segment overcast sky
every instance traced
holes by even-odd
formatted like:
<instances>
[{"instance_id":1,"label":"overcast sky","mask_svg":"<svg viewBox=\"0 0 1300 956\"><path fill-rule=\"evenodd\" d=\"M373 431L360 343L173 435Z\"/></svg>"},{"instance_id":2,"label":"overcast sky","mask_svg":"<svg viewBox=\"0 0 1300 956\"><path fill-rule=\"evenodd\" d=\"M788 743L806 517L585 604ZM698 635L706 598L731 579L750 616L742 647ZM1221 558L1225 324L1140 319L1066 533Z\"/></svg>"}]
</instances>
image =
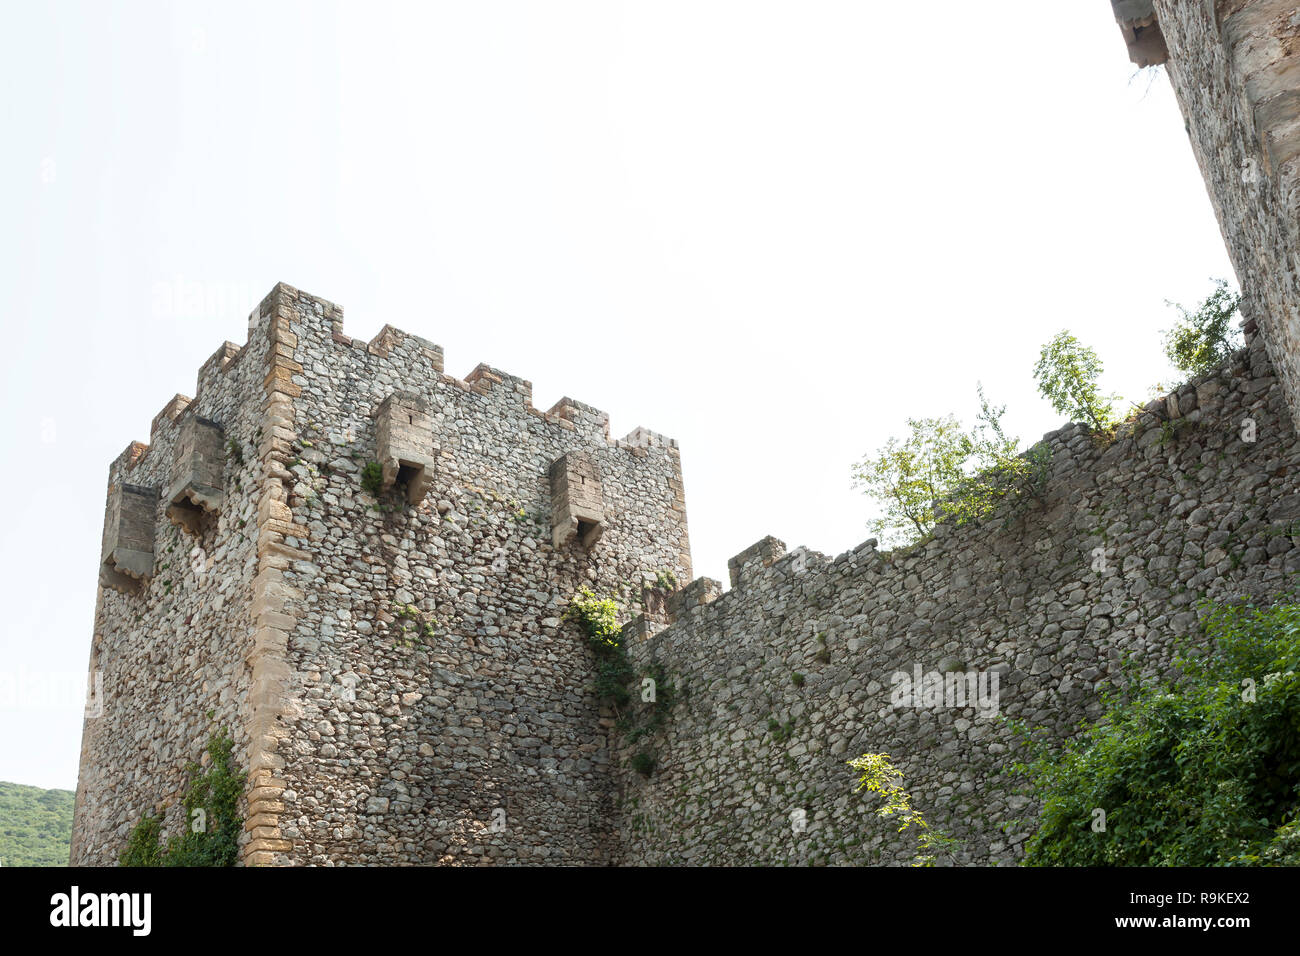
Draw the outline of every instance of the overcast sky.
<instances>
[{"instance_id":1,"label":"overcast sky","mask_svg":"<svg viewBox=\"0 0 1300 956\"><path fill-rule=\"evenodd\" d=\"M1167 78L1135 75L1106 1L973 3L779 2L284 3L13 3L0 42L5 149L0 150L0 260L5 312L3 435L0 678L83 673L89 656L107 466L176 392L192 395L198 367L224 340L245 341L247 313L278 280L343 305L348 334L368 339L386 322L443 345L449 373L462 377L481 361L531 380L539 409L567 395L609 411L616 438L641 425L680 439L696 573L727 580L726 559L766 534L833 555L864 540L870 504L851 487L850 465L918 415L953 413L971 424L980 380L1026 442L1060 425L1031 380L1039 345L1065 326L1101 352L1110 389L1137 398L1167 375L1159 335L1174 319L1165 299L1192 304L1232 271ZM74 788L81 723L77 711L0 703L0 780Z\"/></svg>"}]
</instances>

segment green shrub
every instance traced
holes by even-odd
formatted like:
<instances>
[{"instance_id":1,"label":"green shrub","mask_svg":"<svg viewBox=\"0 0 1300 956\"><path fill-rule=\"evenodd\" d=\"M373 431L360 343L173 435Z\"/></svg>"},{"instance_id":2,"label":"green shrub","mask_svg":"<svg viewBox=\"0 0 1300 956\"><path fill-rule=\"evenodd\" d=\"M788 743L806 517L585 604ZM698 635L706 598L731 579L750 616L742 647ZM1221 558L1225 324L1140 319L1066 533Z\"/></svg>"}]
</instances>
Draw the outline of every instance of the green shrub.
<instances>
[{"instance_id":1,"label":"green shrub","mask_svg":"<svg viewBox=\"0 0 1300 956\"><path fill-rule=\"evenodd\" d=\"M233 763L233 740L222 730L210 736L207 750L210 760L206 770L197 762L190 762L186 767L189 783L182 804L184 811L184 831L168 839L165 851L161 846L162 818L147 813L132 830L120 859L121 866L160 866L215 867L234 866L238 860L238 839L244 823L238 811L238 802L247 780Z\"/></svg>"},{"instance_id":2,"label":"green shrub","mask_svg":"<svg viewBox=\"0 0 1300 956\"><path fill-rule=\"evenodd\" d=\"M1056 411L1074 421L1083 423L1096 432L1108 432L1113 425L1113 397L1100 392L1099 379L1104 369L1101 361L1094 350L1082 344L1068 330L1062 330L1055 335L1051 341L1042 347L1039 360L1033 371L1040 393L1047 398Z\"/></svg>"},{"instance_id":3,"label":"green shrub","mask_svg":"<svg viewBox=\"0 0 1300 956\"><path fill-rule=\"evenodd\" d=\"M596 672L595 691L599 698L611 704L617 713L629 704L632 697L627 685L636 676L622 644L622 627L617 623L618 605L612 598L601 598L584 586L571 600L565 615L581 624L589 646L595 655Z\"/></svg>"},{"instance_id":4,"label":"green shrub","mask_svg":"<svg viewBox=\"0 0 1300 956\"><path fill-rule=\"evenodd\" d=\"M124 867L155 867L163 865L160 841L161 835L162 817L146 813L135 827L130 831L127 844L120 856L120 865Z\"/></svg>"},{"instance_id":5,"label":"green shrub","mask_svg":"<svg viewBox=\"0 0 1300 956\"><path fill-rule=\"evenodd\" d=\"M1015 767L1030 779L1030 791L1043 805L1036 829L1026 846L1025 865L1112 865L1177 866L1300 864L1300 635L1300 604L1280 603L1271 607L1227 606L1211 607L1204 623L1208 645L1179 655L1181 678L1171 682L1130 683L1124 696L1111 694L1106 714L1071 743L1055 750L1021 726L1036 754ZM1095 829L1099 811L1104 811L1104 829Z\"/></svg>"},{"instance_id":6,"label":"green shrub","mask_svg":"<svg viewBox=\"0 0 1300 956\"><path fill-rule=\"evenodd\" d=\"M361 485L363 489L375 497L379 497L382 493L383 483L383 473L381 464L375 460L365 464L361 471Z\"/></svg>"},{"instance_id":7,"label":"green shrub","mask_svg":"<svg viewBox=\"0 0 1300 956\"><path fill-rule=\"evenodd\" d=\"M655 770L657 763L656 757L650 751L642 750L636 753L631 759L631 765L633 770L648 778Z\"/></svg>"}]
</instances>

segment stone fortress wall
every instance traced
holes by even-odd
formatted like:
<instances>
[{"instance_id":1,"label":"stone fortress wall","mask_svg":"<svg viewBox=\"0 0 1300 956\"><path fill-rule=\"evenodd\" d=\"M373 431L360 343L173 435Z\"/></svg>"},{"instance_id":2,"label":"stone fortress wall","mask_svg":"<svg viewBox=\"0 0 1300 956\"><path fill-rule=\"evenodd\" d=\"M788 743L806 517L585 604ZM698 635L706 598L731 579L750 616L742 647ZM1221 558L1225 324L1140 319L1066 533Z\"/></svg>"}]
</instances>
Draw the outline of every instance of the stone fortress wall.
<instances>
[{"instance_id":1,"label":"stone fortress wall","mask_svg":"<svg viewBox=\"0 0 1300 956\"><path fill-rule=\"evenodd\" d=\"M1042 496L1015 503L978 526L939 525L933 537L909 549L881 553L872 540L833 559L766 538L731 561L731 590L703 578L660 614L635 620L632 656L641 670L659 663L675 690L675 705L662 733L620 748L622 862L630 864L892 864L909 862L917 851L913 833L901 835L873 813L879 798L854 793L856 778L846 761L867 752L891 754L925 819L960 840L957 864L1013 863L1028 832L1014 822L1026 815L1026 801L1008 771L1018 744L1002 717L1017 718L1065 739L1080 721L1100 714L1099 692L1128 655L1149 675L1168 672L1178 641L1195 637L1199 599L1269 598L1285 591L1300 570L1300 449L1282 390L1258 334L1225 368L1152 403L1104 447L1076 424L1044 437L1052 467ZM941 701L896 699L894 674L949 676L966 696ZM631 757L639 748L654 753L658 766L648 778L631 769Z\"/></svg>"},{"instance_id":2,"label":"stone fortress wall","mask_svg":"<svg viewBox=\"0 0 1300 956\"><path fill-rule=\"evenodd\" d=\"M176 395L153 420L149 445L132 442L110 467L104 550L89 667L96 689L84 724L71 853L73 863L114 864L132 826L145 814L171 804L166 823L173 833L180 825L177 795L184 789L184 763L199 757L214 724L231 729L238 759L247 767L250 675L244 663L253 648L249 601L257 568L258 503L265 472L258 454L262 406L253 400L261 391L269 345L265 328L253 328L243 349L226 342L200 369L194 400ZM218 515L196 514L190 496L179 493L178 524L169 519L166 493L175 482L182 462L192 466L196 457L182 451L200 416L224 422L222 496ZM182 488L202 489L202 482L184 482Z\"/></svg>"},{"instance_id":3,"label":"stone fortress wall","mask_svg":"<svg viewBox=\"0 0 1300 956\"><path fill-rule=\"evenodd\" d=\"M140 814L168 802L173 833L185 761L197 757L212 727L230 728L240 764L251 770L243 854L246 863L602 862L611 858L612 784L607 737L611 720L592 695L592 660L561 618L569 600L582 586L637 602L647 579L691 577L679 453L674 442L640 427L623 440L610 440L606 414L567 397L546 413L532 408L529 382L480 364L462 381L444 373L441 349L387 326L368 344L343 334L341 310L329 303L279 284L254 314L248 344L205 366L194 401L178 396L157 419L150 446L134 445L112 467L93 667L103 673L105 714L86 721L72 861L111 864ZM181 440L180 409L204 427ZM366 491L363 470L372 461L382 476Z\"/></svg>"},{"instance_id":4,"label":"stone fortress wall","mask_svg":"<svg viewBox=\"0 0 1300 956\"><path fill-rule=\"evenodd\" d=\"M218 726L231 730L237 761L250 772L241 859L251 865L372 863L904 863L914 851L854 790L848 758L870 751L891 753L926 818L958 839L957 863L1014 862L1025 837L1025 804L1007 777L1012 737L987 706L893 706L895 673L972 677L1001 713L1067 735L1099 710L1098 690L1128 655L1150 674L1167 670L1177 642L1195 634L1199 598L1274 597L1292 588L1300 559L1295 417L1300 410L1300 306L1297 180L1300 144L1300 11L1280 0L1111 0L1134 63L1167 66L1244 294L1249 346L1223 368L1154 403L1104 447L1074 425L1045 437L1052 470L1041 496L978 526L944 527L912 550L880 553L872 541L833 559L764 538L731 561L731 589L692 575L677 444L643 428L612 442L604 413L568 398L540 413L526 381L481 364L462 381L444 373L440 348L388 326L367 344L345 336L337 306L279 284L253 313L245 346L225 345L202 367L194 400L177 395L155 419L149 445L134 443L111 465L90 669L99 687L84 727L72 850L73 863L113 864L140 814L167 806L166 829L177 832L184 767ZM617 596L628 617L629 653L639 675L660 667L678 691L661 727L633 742L593 696L594 660L563 608L581 587Z\"/></svg>"}]
</instances>

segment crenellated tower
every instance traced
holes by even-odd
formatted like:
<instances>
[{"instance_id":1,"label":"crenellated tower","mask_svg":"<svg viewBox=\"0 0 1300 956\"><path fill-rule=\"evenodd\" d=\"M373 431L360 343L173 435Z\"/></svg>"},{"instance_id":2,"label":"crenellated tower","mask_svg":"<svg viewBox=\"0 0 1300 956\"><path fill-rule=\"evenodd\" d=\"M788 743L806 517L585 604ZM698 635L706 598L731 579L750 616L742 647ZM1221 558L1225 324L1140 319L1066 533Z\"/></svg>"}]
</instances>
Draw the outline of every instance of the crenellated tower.
<instances>
[{"instance_id":1,"label":"crenellated tower","mask_svg":"<svg viewBox=\"0 0 1300 956\"><path fill-rule=\"evenodd\" d=\"M85 723L72 854L73 863L112 864L141 814L161 810L175 833L185 761L198 757L211 729L229 728L249 777L242 855L246 864L503 862L592 863L610 859L613 787L608 736L614 720L594 698L591 654L562 618L569 599L583 586L615 595L635 610L644 583L668 573L687 581L692 573L677 443L643 429L612 441L606 413L566 397L547 412L532 407L530 382L481 363L462 380L445 373L440 347L387 325L369 343L346 336L339 307L281 284L255 310L245 346L226 343L201 367L194 399L177 395L154 419L149 444L133 443L111 464L91 668L102 675L103 712Z\"/></svg>"}]
</instances>

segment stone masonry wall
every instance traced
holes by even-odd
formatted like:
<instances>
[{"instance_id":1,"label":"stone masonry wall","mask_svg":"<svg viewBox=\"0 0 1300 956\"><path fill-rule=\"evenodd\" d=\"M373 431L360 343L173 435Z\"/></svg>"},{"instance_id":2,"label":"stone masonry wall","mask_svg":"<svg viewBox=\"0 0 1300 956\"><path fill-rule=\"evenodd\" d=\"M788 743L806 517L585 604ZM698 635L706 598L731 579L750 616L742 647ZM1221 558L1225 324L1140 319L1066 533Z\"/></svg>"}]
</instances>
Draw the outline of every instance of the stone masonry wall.
<instances>
[{"instance_id":1,"label":"stone masonry wall","mask_svg":"<svg viewBox=\"0 0 1300 956\"><path fill-rule=\"evenodd\" d=\"M1154 0L1153 6L1168 53L1167 70L1184 115L1191 144L1203 174L1243 293L1243 312L1259 323L1295 414L1300 416L1300 8L1291 0Z\"/></svg>"},{"instance_id":2,"label":"stone masonry wall","mask_svg":"<svg viewBox=\"0 0 1300 956\"><path fill-rule=\"evenodd\" d=\"M264 329L257 328L243 349L227 343L202 367L194 400L177 395L154 420L149 444L132 443L109 469L109 484L125 483L156 488L153 575L135 595L100 586L89 670L103 681L96 710L84 723L71 855L72 864L105 865L115 864L131 828L145 814L167 807L166 833L179 832L185 762L201 758L211 731L225 727L236 740L236 759L246 767L249 759L248 714L249 681L244 662L253 640L249 601L256 564L257 500L262 471L257 452L262 420L261 407L248 400L261 392L268 343ZM220 423L240 453L227 455L222 484L224 504L220 515L201 521L197 537L167 519L165 493L172 480L181 413L196 413Z\"/></svg>"},{"instance_id":3,"label":"stone masonry wall","mask_svg":"<svg viewBox=\"0 0 1300 956\"><path fill-rule=\"evenodd\" d=\"M581 586L633 599L658 571L690 576L679 457L675 444L645 431L611 443L604 414L566 398L548 414L532 409L528 382L481 365L463 381L443 373L439 348L388 327L369 344L343 336L340 323L310 314L293 324L301 391L294 399L291 521L285 543L302 554L284 573L286 584L307 596L287 647L295 714L286 720L281 829L293 848L282 863L592 863L610 859L612 785L607 742L608 720L593 697L591 654L562 614ZM402 487L375 496L363 490L359 473L375 455L374 411L397 389L424 399L432 417L434 473L424 499L410 507ZM576 539L552 548L550 464L566 452L580 449L598 463L603 482L605 531L588 552Z\"/></svg>"},{"instance_id":4,"label":"stone masonry wall","mask_svg":"<svg viewBox=\"0 0 1300 956\"><path fill-rule=\"evenodd\" d=\"M1006 773L1014 752L1008 726L975 708L892 707L894 672L998 672L999 712L1068 736L1080 720L1099 715L1098 689L1129 653L1150 673L1168 669L1176 640L1196 633L1198 599L1278 595L1300 570L1300 454L1282 391L1258 336L1227 367L1153 403L1108 446L1099 448L1080 426L1069 426L1043 439L1052 454L1051 475L1041 498L977 526L939 527L933 537L909 550L880 553L873 540L832 560L764 539L732 563L733 589L717 598L717 583L701 579L677 595L676 622L658 632L641 617L631 630L651 635L629 648L639 670L657 661L678 690L664 731L619 749L623 864L888 864L910 862L916 845L873 814L877 797L854 793L855 777L845 761L866 752L890 753L926 820L963 841L956 862L979 864L1014 862L1028 832L1000 827L1030 810ZM632 756L643 749L658 759L649 778L631 769Z\"/></svg>"}]
</instances>

